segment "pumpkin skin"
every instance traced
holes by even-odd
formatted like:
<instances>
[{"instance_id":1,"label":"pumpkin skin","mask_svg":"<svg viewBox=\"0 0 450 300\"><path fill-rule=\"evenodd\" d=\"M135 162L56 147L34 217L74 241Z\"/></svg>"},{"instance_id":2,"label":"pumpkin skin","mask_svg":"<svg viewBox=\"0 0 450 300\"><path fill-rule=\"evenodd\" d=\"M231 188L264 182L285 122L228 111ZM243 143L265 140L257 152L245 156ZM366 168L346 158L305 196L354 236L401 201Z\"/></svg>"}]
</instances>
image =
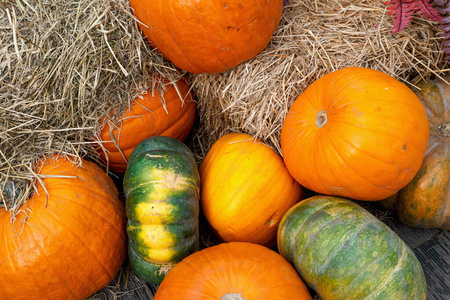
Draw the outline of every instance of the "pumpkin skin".
<instances>
[{"instance_id":1,"label":"pumpkin skin","mask_svg":"<svg viewBox=\"0 0 450 300\"><path fill-rule=\"evenodd\" d=\"M305 285L295 270L282 256L266 247L256 244L241 242L232 242L217 245L204 249L185 258L170 271L157 290L154 299L159 300L208 299L214 300L218 299L225 300L262 299L283 300L289 299L304 300L312 299Z\"/></svg>"},{"instance_id":2,"label":"pumpkin skin","mask_svg":"<svg viewBox=\"0 0 450 300\"><path fill-rule=\"evenodd\" d=\"M427 113L430 126L430 137L427 149L420 170L410 183L389 199L380 202L386 207L394 210L401 221L410 226L428 228L438 228L450 230L450 109L450 86L441 79L437 78L433 80L422 79L413 90L425 106ZM450 74L443 78L448 81L450 80Z\"/></svg>"},{"instance_id":3,"label":"pumpkin skin","mask_svg":"<svg viewBox=\"0 0 450 300\"><path fill-rule=\"evenodd\" d=\"M0 249L0 299L85 299L110 283L120 268L126 257L126 234L125 227L126 221L124 209L115 186L111 179L96 164L82 160L82 166L77 166L65 158L53 156L44 160L35 171L41 176L44 187L37 183L37 190L21 208L12 222L10 212L0 207L1 244Z\"/></svg>"},{"instance_id":4,"label":"pumpkin skin","mask_svg":"<svg viewBox=\"0 0 450 300\"><path fill-rule=\"evenodd\" d=\"M159 135L172 137L181 141L185 140L192 128L196 117L196 104L189 87L185 80L182 78L173 84L168 84L166 89L161 93L157 88L148 90L140 96L136 97L131 103L131 106L120 116L115 124L111 122L106 122L100 133L100 140L106 150L99 148L98 150L103 161L107 162L109 169L117 173L122 174L125 172L128 159L133 149L142 141L146 138Z\"/></svg>"},{"instance_id":5,"label":"pumpkin skin","mask_svg":"<svg viewBox=\"0 0 450 300\"><path fill-rule=\"evenodd\" d=\"M284 161L290 173L301 185L320 194L333 195L368 201L382 200L394 194L411 181L418 171L423 159L429 136L429 127L425 108L411 89L390 76L379 71L358 67L349 67L326 74L314 82L295 100L284 121L281 136L281 145Z\"/></svg>"},{"instance_id":6,"label":"pumpkin skin","mask_svg":"<svg viewBox=\"0 0 450 300\"><path fill-rule=\"evenodd\" d=\"M198 226L199 204L199 191L200 179L195 160L192 153L186 145L175 139L163 136L146 138L132 152L127 169L124 175L123 185L126 198L126 212L128 219L127 230L129 242L129 255L131 266L138 277L151 284L159 284L170 269L178 262L188 255L198 250L199 244L199 230Z\"/></svg>"},{"instance_id":7,"label":"pumpkin skin","mask_svg":"<svg viewBox=\"0 0 450 300\"><path fill-rule=\"evenodd\" d=\"M163 56L181 69L193 73L219 73L234 67L243 62L253 58L266 47L279 23L282 14L283 0L266 0L248 1L240 0L214 1L206 0L184 1L146 0L130 0L130 4L134 14L139 20L138 25L150 44L161 52Z\"/></svg>"},{"instance_id":8,"label":"pumpkin skin","mask_svg":"<svg viewBox=\"0 0 450 300\"><path fill-rule=\"evenodd\" d=\"M368 299L372 300L397 299L411 300L418 299L426 300L426 282L422 267L411 249L386 225L360 206L353 202L344 198L327 196L314 196L295 205L284 216L280 224L278 232L278 248L280 254L293 264L303 279L323 300L338 299Z\"/></svg>"},{"instance_id":9,"label":"pumpkin skin","mask_svg":"<svg viewBox=\"0 0 450 300\"><path fill-rule=\"evenodd\" d=\"M277 227L281 218L286 211L303 197L303 189L290 175L285 167L281 158L274 150L260 141L247 134L239 133L230 133L217 140L208 152L199 169L202 182L201 196L200 200L202 211L215 233L225 242L248 242L270 246L275 245Z\"/></svg>"}]
</instances>

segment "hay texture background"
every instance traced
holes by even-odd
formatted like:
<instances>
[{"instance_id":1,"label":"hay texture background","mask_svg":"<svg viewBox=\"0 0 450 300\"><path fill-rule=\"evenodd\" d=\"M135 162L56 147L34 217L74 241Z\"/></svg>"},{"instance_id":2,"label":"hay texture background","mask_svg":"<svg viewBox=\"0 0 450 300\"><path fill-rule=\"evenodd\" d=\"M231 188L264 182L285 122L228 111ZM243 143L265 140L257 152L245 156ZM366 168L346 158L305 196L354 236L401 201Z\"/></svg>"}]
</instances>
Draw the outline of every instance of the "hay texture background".
<instances>
[{"instance_id":1,"label":"hay texture background","mask_svg":"<svg viewBox=\"0 0 450 300\"><path fill-rule=\"evenodd\" d=\"M78 164L81 156L97 161L97 133L107 120L101 120L102 116L110 114L113 108L117 107L115 118L127 108L139 89L144 89L161 81L161 75L174 82L183 74L146 45L126 0L113 1L104 0L82 1L13 0L0 2L0 191L2 197L0 204L12 210L16 208L27 199L35 183L36 176L33 172L33 164L43 156L57 153L68 157Z\"/></svg>"},{"instance_id":2,"label":"hay texture background","mask_svg":"<svg viewBox=\"0 0 450 300\"><path fill-rule=\"evenodd\" d=\"M0 204L12 210L25 201L32 191L35 178L32 165L44 155L58 153L69 157L78 162L84 157L98 162L97 144L99 131L103 125L100 119L118 106L119 113L128 107L136 92L134 87L155 84L158 73L174 81L184 74L147 45L125 0L57 1L39 0L0 0ZM349 66L361 66L380 70L407 83L416 75L441 74L446 69L435 24L416 17L406 29L395 35L391 31L392 19L382 1L314 0L290 0L283 12L282 20L268 47L255 58L221 74L187 75L197 99L199 117L191 139L187 141L200 163L213 143L221 136L229 132L245 132L261 139L281 153L279 138L284 117L295 98L312 82L328 72Z\"/></svg>"}]
</instances>

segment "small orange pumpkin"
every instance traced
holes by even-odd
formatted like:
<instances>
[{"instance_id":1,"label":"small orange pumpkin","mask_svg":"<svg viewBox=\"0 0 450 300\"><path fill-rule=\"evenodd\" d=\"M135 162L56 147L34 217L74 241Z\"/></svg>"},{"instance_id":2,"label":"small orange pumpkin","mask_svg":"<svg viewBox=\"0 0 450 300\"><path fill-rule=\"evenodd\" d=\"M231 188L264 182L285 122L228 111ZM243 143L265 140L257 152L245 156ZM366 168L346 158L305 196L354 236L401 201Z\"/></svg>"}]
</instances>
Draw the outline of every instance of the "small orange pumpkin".
<instances>
[{"instance_id":1,"label":"small orange pumpkin","mask_svg":"<svg viewBox=\"0 0 450 300\"><path fill-rule=\"evenodd\" d=\"M114 124L107 122L101 131L100 136L104 149L100 147L98 150L102 159L106 162L111 170L122 174L125 172L128 159L133 149L141 142L145 139L152 136L168 136L183 141L189 133L194 123L196 115L196 104L192 94L188 85L184 79L180 79L176 83L168 85L166 90L161 93L156 87L154 90L149 90L134 99L129 109L124 112Z\"/></svg>"},{"instance_id":2,"label":"small orange pumpkin","mask_svg":"<svg viewBox=\"0 0 450 300\"><path fill-rule=\"evenodd\" d=\"M124 209L113 181L94 163L83 160L79 167L63 157L52 156L43 161L37 169L37 173L42 179L42 184L38 184L35 192L31 197L19 210L15 217L11 220L11 213L0 207L0 299L10 300L75 299L85 299L107 285L116 275L127 255L126 242L126 219Z\"/></svg>"},{"instance_id":3,"label":"small orange pumpkin","mask_svg":"<svg viewBox=\"0 0 450 300\"><path fill-rule=\"evenodd\" d=\"M241 133L230 133L217 140L208 152L199 169L201 179L200 202L202 211L215 233L226 242L234 241L255 243L270 246L275 244L277 228L284 213L303 197L303 189L291 176L285 167L281 157L270 147L250 135Z\"/></svg>"},{"instance_id":4,"label":"small orange pumpkin","mask_svg":"<svg viewBox=\"0 0 450 300\"><path fill-rule=\"evenodd\" d=\"M190 255L177 264L166 276L158 288L154 298L156 300L216 299L229 300L260 299L283 300L289 299L302 300L308 300L312 299L305 284L292 266L280 255L274 251L260 245L248 243L234 242L225 243L210 247Z\"/></svg>"},{"instance_id":5,"label":"small orange pumpkin","mask_svg":"<svg viewBox=\"0 0 450 300\"><path fill-rule=\"evenodd\" d=\"M192 73L218 73L232 68L245 61L253 58L266 47L279 23L282 14L283 0L258 0L254 1L236 0L226 0L213 1L207 0L185 1L150 0L130 0L130 4L135 15L139 20L138 24L149 42L161 52L163 56L174 63L177 67Z\"/></svg>"},{"instance_id":6,"label":"small orange pumpkin","mask_svg":"<svg viewBox=\"0 0 450 300\"><path fill-rule=\"evenodd\" d=\"M390 76L379 71L358 67L348 67L325 75L314 82L295 100L286 117L281 134L281 146L284 160L289 171L300 184L309 189L322 194L333 195L362 200L382 200L392 195L409 183L419 170L426 149L429 136L429 128L426 111L419 99L406 85Z\"/></svg>"}]
</instances>

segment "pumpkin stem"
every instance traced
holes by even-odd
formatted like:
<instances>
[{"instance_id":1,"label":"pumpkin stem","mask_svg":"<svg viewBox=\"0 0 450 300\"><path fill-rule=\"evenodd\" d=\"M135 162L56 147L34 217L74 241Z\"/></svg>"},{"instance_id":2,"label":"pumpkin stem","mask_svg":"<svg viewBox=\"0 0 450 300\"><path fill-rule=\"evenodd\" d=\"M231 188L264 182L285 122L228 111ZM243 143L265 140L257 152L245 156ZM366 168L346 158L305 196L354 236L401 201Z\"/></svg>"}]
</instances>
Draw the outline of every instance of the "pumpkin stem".
<instances>
[{"instance_id":1,"label":"pumpkin stem","mask_svg":"<svg viewBox=\"0 0 450 300\"><path fill-rule=\"evenodd\" d=\"M221 298L221 300L244 300L244 297L243 299L240 293L239 294L231 293L227 293L229 294L224 294Z\"/></svg>"},{"instance_id":2,"label":"pumpkin stem","mask_svg":"<svg viewBox=\"0 0 450 300\"><path fill-rule=\"evenodd\" d=\"M317 115L316 120L316 124L318 128L321 128L326 125L327 121L327 115L326 111L322 110Z\"/></svg>"},{"instance_id":3,"label":"pumpkin stem","mask_svg":"<svg viewBox=\"0 0 450 300\"><path fill-rule=\"evenodd\" d=\"M450 138L450 123L445 123L440 126L440 131L445 137Z\"/></svg>"}]
</instances>

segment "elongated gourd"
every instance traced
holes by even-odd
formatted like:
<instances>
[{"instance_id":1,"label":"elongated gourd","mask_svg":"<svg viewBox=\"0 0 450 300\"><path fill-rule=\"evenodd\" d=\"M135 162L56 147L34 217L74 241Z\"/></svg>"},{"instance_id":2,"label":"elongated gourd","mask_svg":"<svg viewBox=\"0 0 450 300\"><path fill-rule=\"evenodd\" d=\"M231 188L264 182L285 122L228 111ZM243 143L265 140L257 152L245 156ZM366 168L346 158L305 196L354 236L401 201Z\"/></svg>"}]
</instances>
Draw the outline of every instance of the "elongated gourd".
<instances>
[{"instance_id":1,"label":"elongated gourd","mask_svg":"<svg viewBox=\"0 0 450 300\"><path fill-rule=\"evenodd\" d=\"M379 300L393 299L398 300L426 300L426 283L423 270L418 260L410 248L386 225L356 203L340 197L322 196L314 196L298 203L286 213L280 223L278 230L278 246L280 254L293 264L305 282L316 291L322 300L338 299Z\"/></svg>"},{"instance_id":2,"label":"elongated gourd","mask_svg":"<svg viewBox=\"0 0 450 300\"><path fill-rule=\"evenodd\" d=\"M129 244L129 257L131 266L138 277L151 284L159 284L171 268L185 257L198 250L199 242L198 218L199 212L199 189L200 179L195 160L189 148L181 142L173 138L162 136L146 138L132 152L124 177L124 190L126 198L126 212L128 219L127 229Z\"/></svg>"}]
</instances>

